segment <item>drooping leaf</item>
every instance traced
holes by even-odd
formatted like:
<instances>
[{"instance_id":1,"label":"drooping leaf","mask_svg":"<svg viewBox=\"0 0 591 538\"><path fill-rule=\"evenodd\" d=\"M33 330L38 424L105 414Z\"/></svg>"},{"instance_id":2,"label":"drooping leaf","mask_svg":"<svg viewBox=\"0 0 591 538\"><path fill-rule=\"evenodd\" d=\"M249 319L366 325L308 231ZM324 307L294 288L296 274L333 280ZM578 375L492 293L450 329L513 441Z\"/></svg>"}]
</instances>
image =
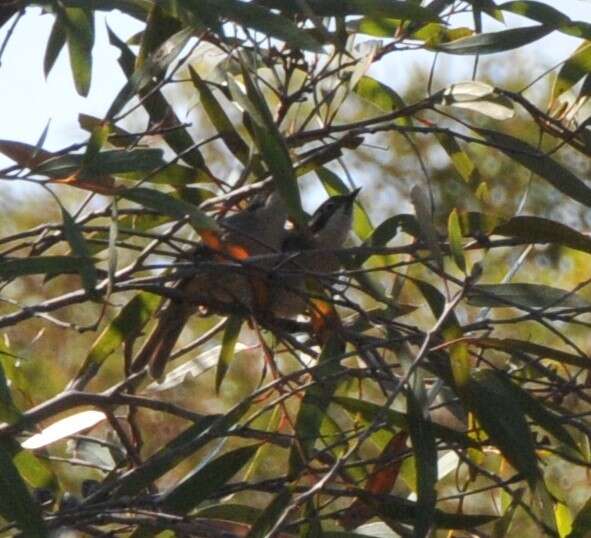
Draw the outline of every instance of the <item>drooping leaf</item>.
<instances>
[{"instance_id":1,"label":"drooping leaf","mask_svg":"<svg viewBox=\"0 0 591 538\"><path fill-rule=\"evenodd\" d=\"M290 452L289 461L289 475L293 477L297 476L313 456L313 449L321 432L321 426L326 416L326 412L337 385L337 374L343 370L339 360L344 350L344 345L342 341L337 335L333 335L324 346L314 376L316 382L307 389L300 406L295 422L295 431L296 441Z\"/></svg>"},{"instance_id":2,"label":"drooping leaf","mask_svg":"<svg viewBox=\"0 0 591 538\"><path fill-rule=\"evenodd\" d=\"M92 69L92 50L94 43L94 15L92 10L87 8L82 8L73 7L63 9L58 12L65 30L69 53L71 67L76 88L79 95L86 97L90 89Z\"/></svg>"},{"instance_id":3,"label":"drooping leaf","mask_svg":"<svg viewBox=\"0 0 591 538\"><path fill-rule=\"evenodd\" d=\"M142 329L153 316L162 300L160 296L146 292L142 292L136 295L121 309L117 315L105 328L93 343L88 354L75 379L85 379L92 376L109 356L114 352L129 338L140 333Z\"/></svg>"},{"instance_id":4,"label":"drooping leaf","mask_svg":"<svg viewBox=\"0 0 591 538\"><path fill-rule=\"evenodd\" d=\"M438 474L437 467L437 451L434 434L430 417L424 415L421 406L413 392L409 391L407 395L408 423L409 431L413 449L417 480L417 516L414 527L414 535L418 538L427 536L434 523L434 518L437 495L435 488Z\"/></svg>"},{"instance_id":5,"label":"drooping leaf","mask_svg":"<svg viewBox=\"0 0 591 538\"><path fill-rule=\"evenodd\" d=\"M525 477L533 490L540 477L533 438L522 407L520 402L492 370L481 370L473 373L468 383L462 387L460 393L469 410L474 413L479 423L510 464Z\"/></svg>"},{"instance_id":6,"label":"drooping leaf","mask_svg":"<svg viewBox=\"0 0 591 538\"><path fill-rule=\"evenodd\" d=\"M49 538L49 532L44 523L38 506L31 497L22 478L12 460L11 453L6 444L5 440L0 445L0 513L6 521L14 521L16 525L28 538Z\"/></svg>"},{"instance_id":7,"label":"drooping leaf","mask_svg":"<svg viewBox=\"0 0 591 538\"><path fill-rule=\"evenodd\" d=\"M561 67L556 77L552 88L550 102L553 103L559 97L579 82L582 78L591 73L591 43L585 41L566 61Z\"/></svg>"},{"instance_id":8,"label":"drooping leaf","mask_svg":"<svg viewBox=\"0 0 591 538\"><path fill-rule=\"evenodd\" d=\"M45 77L47 78L66 42L66 33L62 19L58 16L56 16L48 39L44 57L44 62L43 64Z\"/></svg>"},{"instance_id":9,"label":"drooping leaf","mask_svg":"<svg viewBox=\"0 0 591 538\"><path fill-rule=\"evenodd\" d=\"M454 209L449 215L448 224L448 235L450 248L454 262L461 271L465 273L466 271L466 263L463 250L461 230L457 210Z\"/></svg>"},{"instance_id":10,"label":"drooping leaf","mask_svg":"<svg viewBox=\"0 0 591 538\"><path fill-rule=\"evenodd\" d=\"M224 378L234 357L237 342L244 319L239 316L231 316L228 320L225 328L216 371L215 388L216 394L219 393L220 388Z\"/></svg>"},{"instance_id":11,"label":"drooping leaf","mask_svg":"<svg viewBox=\"0 0 591 538\"><path fill-rule=\"evenodd\" d=\"M74 220L68 212L62 206L62 216L64 224L64 234L75 256L80 259L91 259L91 254L85 239L78 224ZM80 275L85 290L92 296L95 292L98 278L96 269L93 264L80 264Z\"/></svg>"},{"instance_id":12,"label":"drooping leaf","mask_svg":"<svg viewBox=\"0 0 591 538\"><path fill-rule=\"evenodd\" d=\"M454 137L446 133L437 133L436 137L442 147L451 159L452 163L462 178L470 185L478 185L482 183L482 178L478 168L474 162L462 148Z\"/></svg>"}]
</instances>

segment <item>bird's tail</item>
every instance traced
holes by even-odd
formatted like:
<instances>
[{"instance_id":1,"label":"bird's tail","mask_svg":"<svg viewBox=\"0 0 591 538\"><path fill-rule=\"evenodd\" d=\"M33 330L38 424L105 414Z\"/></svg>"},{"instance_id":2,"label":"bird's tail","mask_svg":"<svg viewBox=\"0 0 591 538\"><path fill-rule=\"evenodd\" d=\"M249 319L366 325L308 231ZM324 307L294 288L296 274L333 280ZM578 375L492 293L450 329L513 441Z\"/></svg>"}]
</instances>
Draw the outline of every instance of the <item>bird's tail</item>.
<instances>
[{"instance_id":1,"label":"bird's tail","mask_svg":"<svg viewBox=\"0 0 591 538\"><path fill-rule=\"evenodd\" d=\"M186 303L170 301L162 311L156 325L145 341L135 358L132 365L132 371L136 372L142 370L145 366L149 364L149 373L153 378L158 379L162 376L170 355L188 319L195 310Z\"/></svg>"}]
</instances>

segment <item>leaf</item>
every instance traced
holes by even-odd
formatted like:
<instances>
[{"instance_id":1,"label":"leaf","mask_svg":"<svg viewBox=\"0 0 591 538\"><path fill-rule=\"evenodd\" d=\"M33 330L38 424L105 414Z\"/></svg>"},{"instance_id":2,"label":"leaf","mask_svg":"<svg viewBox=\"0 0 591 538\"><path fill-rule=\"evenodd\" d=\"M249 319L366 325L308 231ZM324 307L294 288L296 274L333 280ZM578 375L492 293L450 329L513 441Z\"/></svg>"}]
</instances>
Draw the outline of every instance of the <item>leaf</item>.
<instances>
[{"instance_id":1,"label":"leaf","mask_svg":"<svg viewBox=\"0 0 591 538\"><path fill-rule=\"evenodd\" d=\"M308 33L301 29L289 19L277 14L263 6L236 0L186 0L184 4L202 18L206 14L209 18L213 15L222 18L226 18L238 24L255 30L285 42L293 49L302 49L314 52L322 52L322 45Z\"/></svg>"},{"instance_id":2,"label":"leaf","mask_svg":"<svg viewBox=\"0 0 591 538\"><path fill-rule=\"evenodd\" d=\"M245 65L242 65L242 73L247 92L246 100L237 85L230 77L228 81L232 95L247 107L247 111L252 117L252 127L255 137L255 142L260 152L262 157L273 176L275 187L281 195L288 209L289 214L297 224L304 226L306 222L305 215L303 211L296 177L286 143L274 121L264 97L252 79Z\"/></svg>"},{"instance_id":3,"label":"leaf","mask_svg":"<svg viewBox=\"0 0 591 538\"><path fill-rule=\"evenodd\" d=\"M136 62L136 67L139 68L149 59L150 55L154 54L161 45L174 34L180 31L181 27L181 23L179 19L170 15L159 5L156 2L151 8L146 21L146 25L142 35L141 43Z\"/></svg>"},{"instance_id":4,"label":"leaf","mask_svg":"<svg viewBox=\"0 0 591 538\"><path fill-rule=\"evenodd\" d=\"M443 253L440 247L438 239L438 235L433 223L433 217L429 199L426 193L417 184L412 188L410 197L415 211L420 232L421 237L436 260L438 266L442 268L443 260Z\"/></svg>"},{"instance_id":5,"label":"leaf","mask_svg":"<svg viewBox=\"0 0 591 538\"><path fill-rule=\"evenodd\" d=\"M75 273L81 271L81 265L93 265L93 260L74 256L38 256L40 257L16 258L0 261L0 279L7 280L11 280L20 276L36 274L44 274L50 276L69 273Z\"/></svg>"},{"instance_id":6,"label":"leaf","mask_svg":"<svg viewBox=\"0 0 591 538\"><path fill-rule=\"evenodd\" d=\"M144 88L151 84L153 77L161 75L182 51L195 31L192 27L186 27L173 35L168 39L135 70L128 79L126 83L115 98L104 118L110 120L114 119L120 112L130 99ZM114 34L110 33L112 44Z\"/></svg>"},{"instance_id":7,"label":"leaf","mask_svg":"<svg viewBox=\"0 0 591 538\"><path fill-rule=\"evenodd\" d=\"M184 162L194 167L196 175L199 181L210 181L214 178L209 170L201 153L186 129L181 127L182 123L175 112L160 91L155 90L154 86L150 84L144 88L138 90L143 105L149 115L151 123L163 127L177 127L163 133L163 137L166 142ZM122 41L108 28L109 42L121 51L119 63L126 77L130 79L134 76L136 59L127 45ZM167 48L168 39L162 46L163 50ZM175 40L176 33L169 39ZM148 69L144 64L141 69Z\"/></svg>"},{"instance_id":8,"label":"leaf","mask_svg":"<svg viewBox=\"0 0 591 538\"><path fill-rule=\"evenodd\" d=\"M5 440L0 443L0 513L7 522L14 521L17 527L22 530L26 538L49 538L49 533L42 519L38 505L32 499L19 473L14 464Z\"/></svg>"},{"instance_id":9,"label":"leaf","mask_svg":"<svg viewBox=\"0 0 591 538\"><path fill-rule=\"evenodd\" d=\"M505 307L512 306L516 307L549 309L550 308L588 308L591 304L581 297L568 291L544 285L523 283L509 283L507 284L481 284L468 290L467 294L469 304L481 307Z\"/></svg>"},{"instance_id":10,"label":"leaf","mask_svg":"<svg viewBox=\"0 0 591 538\"><path fill-rule=\"evenodd\" d=\"M547 4L533 0L518 0L504 3L498 6L500 10L512 12L516 14L522 15L536 21L552 27L568 35L589 40L591 37L591 26L588 22L574 21L555 8Z\"/></svg>"},{"instance_id":11,"label":"leaf","mask_svg":"<svg viewBox=\"0 0 591 538\"><path fill-rule=\"evenodd\" d=\"M249 161L250 151L248 146L236 130L221 105L215 97L208 85L198 74L190 64L188 68L193 84L199 93L200 97L200 101L208 117L227 147L238 159L242 164L246 165Z\"/></svg>"},{"instance_id":12,"label":"leaf","mask_svg":"<svg viewBox=\"0 0 591 538\"><path fill-rule=\"evenodd\" d=\"M343 368L340 364L340 360L344 351L344 342L336 335L332 335L323 347L314 376L315 383L307 389L301 402L294 426L294 434L296 438L289 455L289 468L288 475L295 478L314 456L314 447L321 432L321 426L326 416L327 410L337 385L337 375Z\"/></svg>"},{"instance_id":13,"label":"leaf","mask_svg":"<svg viewBox=\"0 0 591 538\"><path fill-rule=\"evenodd\" d=\"M558 97L570 89L584 77L591 72L591 43L584 41L577 49L564 63L561 67L555 79L551 92L550 103L554 103Z\"/></svg>"},{"instance_id":14,"label":"leaf","mask_svg":"<svg viewBox=\"0 0 591 538\"><path fill-rule=\"evenodd\" d=\"M46 78L47 78L53 67L58 57L66 42L66 33L62 19L58 16L56 16L48 39L43 62L44 74Z\"/></svg>"},{"instance_id":15,"label":"leaf","mask_svg":"<svg viewBox=\"0 0 591 538\"><path fill-rule=\"evenodd\" d=\"M90 88L92 69L92 50L94 43L94 15L91 9L70 7L58 11L59 15L62 19L65 30L69 53L71 68L77 92L80 96L87 97Z\"/></svg>"},{"instance_id":16,"label":"leaf","mask_svg":"<svg viewBox=\"0 0 591 538\"><path fill-rule=\"evenodd\" d=\"M237 342L243 322L243 318L238 316L231 316L227 321L223 337L216 371L215 386L216 395L218 394L225 375L235 355Z\"/></svg>"},{"instance_id":17,"label":"leaf","mask_svg":"<svg viewBox=\"0 0 591 538\"><path fill-rule=\"evenodd\" d=\"M415 457L415 464L417 480L417 515L414 527L414 536L418 538L427 536L434 523L435 506L437 501L437 494L435 489L438 474L437 467L437 451L434 434L430 417L425 416L420 404L410 390L407 395L408 423L413 450Z\"/></svg>"},{"instance_id":18,"label":"leaf","mask_svg":"<svg viewBox=\"0 0 591 538\"><path fill-rule=\"evenodd\" d=\"M509 338L497 339L499 338L478 338L470 342L474 344L486 348L490 348L500 350L517 357L521 354L530 354L540 358L548 358L553 360L580 368L588 368L591 360L589 357L576 355L545 346L526 341Z\"/></svg>"},{"instance_id":19,"label":"leaf","mask_svg":"<svg viewBox=\"0 0 591 538\"><path fill-rule=\"evenodd\" d=\"M473 412L481 426L506 459L518 472L522 473L533 490L540 477L537 461L534 442L520 402L501 380L493 370L481 370L473 373L469 381L462 389L460 393L469 410Z\"/></svg>"},{"instance_id":20,"label":"leaf","mask_svg":"<svg viewBox=\"0 0 591 538\"><path fill-rule=\"evenodd\" d=\"M163 214L178 218L190 217L192 225L197 231L208 230L219 231L219 227L215 220L203 213L194 205L175 198L168 194L156 190L139 187L119 192L122 197L146 207L153 209Z\"/></svg>"},{"instance_id":21,"label":"leaf","mask_svg":"<svg viewBox=\"0 0 591 538\"><path fill-rule=\"evenodd\" d=\"M572 529L566 538L587 538L591 529L591 497L590 497L576 515L572 525Z\"/></svg>"},{"instance_id":22,"label":"leaf","mask_svg":"<svg viewBox=\"0 0 591 538\"><path fill-rule=\"evenodd\" d=\"M398 93L388 86L369 76L365 75L359 81L356 85L353 90L357 95L380 110L386 112L390 112L405 107L405 103ZM404 117L395 120L396 123L403 122L406 124L410 123L410 119Z\"/></svg>"},{"instance_id":23,"label":"leaf","mask_svg":"<svg viewBox=\"0 0 591 538\"><path fill-rule=\"evenodd\" d=\"M160 296L146 292L142 292L134 296L120 311L117 315L103 330L93 343L76 377L77 380L92 377L98 370L106 359L114 352L127 340L140 334L142 329L152 318L162 300Z\"/></svg>"},{"instance_id":24,"label":"leaf","mask_svg":"<svg viewBox=\"0 0 591 538\"><path fill-rule=\"evenodd\" d=\"M174 487L162 495L162 508L167 512L179 513L183 514L188 512L213 495L249 462L261 445L252 445L231 451L204 465L198 465L196 469L186 476Z\"/></svg>"},{"instance_id":25,"label":"leaf","mask_svg":"<svg viewBox=\"0 0 591 538\"><path fill-rule=\"evenodd\" d=\"M488 33L483 33L468 37L463 38L447 43L442 43L433 47L433 49L445 53L462 55L489 54L515 49L538 40L552 32L554 28L543 25L517 28Z\"/></svg>"},{"instance_id":26,"label":"leaf","mask_svg":"<svg viewBox=\"0 0 591 538\"><path fill-rule=\"evenodd\" d=\"M253 525L250 531L246 536L246 538L264 538L269 536L269 532L280 517L291 501L292 493L289 488L284 487L273 499L266 509L265 508Z\"/></svg>"},{"instance_id":27,"label":"leaf","mask_svg":"<svg viewBox=\"0 0 591 538\"><path fill-rule=\"evenodd\" d=\"M489 142L495 145L495 148L501 151L520 164L547 181L559 191L584 205L591 206L591 189L580 179L567 169L545 154L519 139L503 133L485 129L474 129Z\"/></svg>"},{"instance_id":28,"label":"leaf","mask_svg":"<svg viewBox=\"0 0 591 538\"><path fill-rule=\"evenodd\" d=\"M65 209L62 206L62 216L64 224L64 234L71 248L74 255L79 259L91 259L91 254L83 234L79 226ZM80 269L79 271L84 289L91 296L96 294L96 287L98 278L96 269L93 264L80 264Z\"/></svg>"},{"instance_id":29,"label":"leaf","mask_svg":"<svg viewBox=\"0 0 591 538\"><path fill-rule=\"evenodd\" d=\"M102 411L88 410L67 417L58 421L43 429L41 432L30 437L20 444L23 448L32 450L41 448L85 430L89 429L106 419L106 415Z\"/></svg>"},{"instance_id":30,"label":"leaf","mask_svg":"<svg viewBox=\"0 0 591 538\"><path fill-rule=\"evenodd\" d=\"M451 159L452 163L462 178L471 185L477 185L481 184L482 180L481 174L475 164L465 151L460 146L455 137L446 133L436 133L436 137L442 147Z\"/></svg>"},{"instance_id":31,"label":"leaf","mask_svg":"<svg viewBox=\"0 0 591 538\"><path fill-rule=\"evenodd\" d=\"M307 4L314 15L322 17L344 17L354 15L363 15L375 17L386 17L409 20L415 22L440 22L439 17L431 9L419 6L418 4L395 0L307 0ZM300 13L304 16L309 16L307 11L303 11L300 5L290 0L266 0L266 5L291 14Z\"/></svg>"},{"instance_id":32,"label":"leaf","mask_svg":"<svg viewBox=\"0 0 591 538\"><path fill-rule=\"evenodd\" d=\"M53 157L53 154L45 150L40 149L34 146L20 142L5 140L0 140L0 152L20 165L20 166L31 169L35 168L41 163Z\"/></svg>"},{"instance_id":33,"label":"leaf","mask_svg":"<svg viewBox=\"0 0 591 538\"><path fill-rule=\"evenodd\" d=\"M466 273L466 263L463 250L461 229L457 210L455 209L449 214L448 225L448 233L450 249L455 263L460 270L464 273Z\"/></svg>"},{"instance_id":34,"label":"leaf","mask_svg":"<svg viewBox=\"0 0 591 538\"><path fill-rule=\"evenodd\" d=\"M353 415L361 415L368 424L373 422L378 415L383 415L389 427L409 431L408 415L392 409L383 410L383 407L366 401L346 397L336 396L332 400L332 402L341 406ZM474 447L478 444L464 434L464 433L433 422L432 426L435 436L449 443L456 443L462 447Z\"/></svg>"},{"instance_id":35,"label":"leaf","mask_svg":"<svg viewBox=\"0 0 591 538\"><path fill-rule=\"evenodd\" d=\"M514 399L519 402L521 407L528 416L533 420L535 424L554 436L558 440L579 453L579 448L572 437L562 424L562 417L551 412L546 405L535 398L528 392L514 383L504 373L494 370L490 375L495 377L499 382L503 384L507 391L511 392Z\"/></svg>"},{"instance_id":36,"label":"leaf","mask_svg":"<svg viewBox=\"0 0 591 538\"><path fill-rule=\"evenodd\" d=\"M512 218L508 221L495 226L494 229L486 233L492 233L509 237L514 237L526 240L532 243L540 243L544 244L548 243L561 245L584 252L591 253L591 238L584 234L560 222L534 216L518 216Z\"/></svg>"},{"instance_id":37,"label":"leaf","mask_svg":"<svg viewBox=\"0 0 591 538\"><path fill-rule=\"evenodd\" d=\"M471 110L482 114L497 120L504 120L512 118L515 113L512 101L507 97L503 95L494 87L479 81L467 81L453 84L440 92L441 100L441 105Z\"/></svg>"}]
</instances>

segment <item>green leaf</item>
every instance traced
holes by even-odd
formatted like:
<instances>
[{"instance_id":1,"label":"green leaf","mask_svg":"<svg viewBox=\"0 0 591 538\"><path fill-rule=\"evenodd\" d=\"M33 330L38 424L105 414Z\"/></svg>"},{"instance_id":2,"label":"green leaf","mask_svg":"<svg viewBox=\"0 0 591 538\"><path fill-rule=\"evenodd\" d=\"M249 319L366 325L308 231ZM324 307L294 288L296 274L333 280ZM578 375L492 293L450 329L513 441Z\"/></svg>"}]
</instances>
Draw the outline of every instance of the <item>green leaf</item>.
<instances>
[{"instance_id":1,"label":"green leaf","mask_svg":"<svg viewBox=\"0 0 591 538\"><path fill-rule=\"evenodd\" d=\"M61 17L56 16L47 43L43 64L45 77L47 78L66 42L66 34L63 22Z\"/></svg>"},{"instance_id":2,"label":"green leaf","mask_svg":"<svg viewBox=\"0 0 591 538\"><path fill-rule=\"evenodd\" d=\"M478 185L482 182L482 177L476 165L468 155L461 147L454 137L446 133L437 133L436 137L442 147L451 159L452 163L462 178L471 185Z\"/></svg>"},{"instance_id":3,"label":"green leaf","mask_svg":"<svg viewBox=\"0 0 591 538\"><path fill-rule=\"evenodd\" d=\"M461 229L457 210L455 209L449 214L448 225L448 233L450 249L455 263L460 270L464 273L466 273L466 263L463 249Z\"/></svg>"},{"instance_id":4,"label":"green leaf","mask_svg":"<svg viewBox=\"0 0 591 538\"><path fill-rule=\"evenodd\" d=\"M201 153L196 146L194 141L185 128L178 128L164 132L162 136L166 142L184 162L194 167L199 181L211 181L213 176L209 170ZM153 84L149 84L144 88L139 89L138 94L142 99L142 103L150 118L153 125L178 126L182 124L177 115L160 91L155 90ZM139 69L135 71L136 58L126 44L122 41L108 28L109 42L121 51L119 63L125 75L129 80L136 75L139 80L140 76L134 74L148 68L145 64ZM167 46L168 40L162 46L164 51ZM170 38L174 42L176 34Z\"/></svg>"},{"instance_id":5,"label":"green leaf","mask_svg":"<svg viewBox=\"0 0 591 538\"><path fill-rule=\"evenodd\" d=\"M409 432L415 457L415 461L417 481L417 515L414 528L414 536L418 538L427 536L434 523L434 517L437 494L435 488L437 481L437 451L432 423L429 417L424 415L420 404L410 390L407 395L408 420Z\"/></svg>"},{"instance_id":6,"label":"green leaf","mask_svg":"<svg viewBox=\"0 0 591 538\"><path fill-rule=\"evenodd\" d=\"M139 187L119 192L120 196L141 205L158 211L163 214L178 218L190 217L192 225L197 231L202 230L219 230L219 227L215 220L203 213L194 205L175 198L168 194L156 190Z\"/></svg>"},{"instance_id":7,"label":"green leaf","mask_svg":"<svg viewBox=\"0 0 591 538\"><path fill-rule=\"evenodd\" d=\"M562 223L555 221L534 216L518 216L510 219L509 221L496 226L489 233L522 239L532 243L553 244L561 245L584 252L591 253L591 238L584 234Z\"/></svg>"},{"instance_id":8,"label":"green leaf","mask_svg":"<svg viewBox=\"0 0 591 538\"><path fill-rule=\"evenodd\" d=\"M572 437L562 424L561 417L551 412L547 406L532 396L525 390L514 383L504 373L495 370L491 372L491 376L495 376L498 381L503 384L507 391L512 393L513 398L520 403L521 407L524 411L534 422L537 425L552 435L567 446L579 453L579 448Z\"/></svg>"},{"instance_id":9,"label":"green leaf","mask_svg":"<svg viewBox=\"0 0 591 538\"><path fill-rule=\"evenodd\" d=\"M473 412L479 423L510 464L523 475L533 490L540 476L534 442L520 402L515 396L514 392L508 389L493 370L482 370L473 373L469 381L463 388L461 395L469 410Z\"/></svg>"},{"instance_id":10,"label":"green leaf","mask_svg":"<svg viewBox=\"0 0 591 538\"><path fill-rule=\"evenodd\" d=\"M284 200L290 215L298 224L304 226L306 222L305 214L302 208L300 195L296 177L286 143L274 121L264 97L260 90L252 79L245 65L242 65L242 73L248 96L243 95L240 89L231 77L228 81L233 97L243 104L253 121L252 126L255 137L255 142L260 152L262 157L272 174L275 185Z\"/></svg>"},{"instance_id":11,"label":"green leaf","mask_svg":"<svg viewBox=\"0 0 591 538\"><path fill-rule=\"evenodd\" d=\"M509 283L505 284L481 284L470 289L467 293L469 305L483 307L506 307L511 306L529 308L586 308L591 306L589 302L577 295L568 291L544 285L524 283Z\"/></svg>"},{"instance_id":12,"label":"green leaf","mask_svg":"<svg viewBox=\"0 0 591 538\"><path fill-rule=\"evenodd\" d=\"M83 234L79 225L74 220L66 210L62 206L62 216L64 224L64 234L71 248L74 255L79 259L91 259L91 254ZM93 264L81 264L79 270L83 286L86 292L90 295L95 295L97 282L98 278L96 269Z\"/></svg>"},{"instance_id":13,"label":"green leaf","mask_svg":"<svg viewBox=\"0 0 591 538\"><path fill-rule=\"evenodd\" d=\"M87 356L76 377L77 379L91 377L96 373L105 360L127 340L141 333L142 328L152 319L162 300L160 296L146 292L142 292L134 296L121 310L117 315L104 329L93 343Z\"/></svg>"},{"instance_id":14,"label":"green leaf","mask_svg":"<svg viewBox=\"0 0 591 538\"><path fill-rule=\"evenodd\" d=\"M552 32L554 28L543 25L536 25L536 26L517 28L488 33L483 33L468 37L465 37L449 43L443 43L433 47L434 50L440 51L445 53L462 55L489 54L515 49L538 40Z\"/></svg>"},{"instance_id":15,"label":"green leaf","mask_svg":"<svg viewBox=\"0 0 591 538\"><path fill-rule=\"evenodd\" d=\"M42 519L38 505L32 499L19 473L12 460L11 452L4 439L0 444L0 513L7 522L14 521L16 525L28 538L49 538L49 533Z\"/></svg>"},{"instance_id":16,"label":"green leaf","mask_svg":"<svg viewBox=\"0 0 591 538\"><path fill-rule=\"evenodd\" d=\"M532 0L518 0L504 3L498 6L499 10L507 11L524 16L548 26L551 26L564 33L572 36L587 39L591 39L591 24L587 22L577 21L573 21L563 13L548 4Z\"/></svg>"},{"instance_id":17,"label":"green leaf","mask_svg":"<svg viewBox=\"0 0 591 538\"><path fill-rule=\"evenodd\" d=\"M256 520L246 538L264 538L269 536L269 532L280 517L291 501L292 493L289 488L286 487L281 490L273 499L267 507Z\"/></svg>"},{"instance_id":18,"label":"green leaf","mask_svg":"<svg viewBox=\"0 0 591 538\"><path fill-rule=\"evenodd\" d=\"M409 419L406 414L390 409L385 410L385 415L383 407L369 402L352 398L336 396L332 400L332 402L341 406L353 415L361 415L365 422L368 424L372 423L378 415L384 416L390 428L401 429L407 431L409 430ZM468 437L462 432L458 431L436 423L432 423L431 427L435 436L448 443L453 443L465 448L477 446L477 443Z\"/></svg>"},{"instance_id":19,"label":"green leaf","mask_svg":"<svg viewBox=\"0 0 591 538\"><path fill-rule=\"evenodd\" d=\"M162 500L162 507L167 512L179 513L183 514L188 512L213 495L249 462L261 445L252 445L231 451L204 465L200 465L193 471L185 477L173 488L164 494Z\"/></svg>"},{"instance_id":20,"label":"green leaf","mask_svg":"<svg viewBox=\"0 0 591 538\"><path fill-rule=\"evenodd\" d=\"M524 354L533 355L540 358L547 358L580 368L589 368L589 357L583 357L545 346L526 341L509 338L497 339L499 338L479 338L471 341L476 345L486 348L490 348L500 350L519 358L519 354Z\"/></svg>"},{"instance_id":21,"label":"green leaf","mask_svg":"<svg viewBox=\"0 0 591 538\"><path fill-rule=\"evenodd\" d=\"M136 149L132 151L117 150L104 151L97 153L93 156L91 165L93 170L102 175L114 175L132 172L149 172L158 167L164 166L165 162L162 157L163 153L161 149ZM70 154L51 158L39 165L35 172L52 177L62 177L70 175L82 167L84 163L88 162L86 155Z\"/></svg>"},{"instance_id":22,"label":"green leaf","mask_svg":"<svg viewBox=\"0 0 591 538\"><path fill-rule=\"evenodd\" d=\"M567 169L545 154L519 139L503 133L485 129L474 129L489 142L495 145L495 149L500 150L514 160L547 181L559 191L584 205L591 206L591 189L580 179Z\"/></svg>"},{"instance_id":23,"label":"green leaf","mask_svg":"<svg viewBox=\"0 0 591 538\"><path fill-rule=\"evenodd\" d=\"M179 19L171 16L156 2L151 9L147 19L145 28L142 34L142 38L140 47L136 61L136 67L140 68L149 58L164 42L181 29L181 23Z\"/></svg>"},{"instance_id":24,"label":"green leaf","mask_svg":"<svg viewBox=\"0 0 591 538\"><path fill-rule=\"evenodd\" d=\"M77 8L72 7L59 11L65 30L69 52L70 62L76 88L79 95L86 97L90 89L92 69L92 50L94 43L94 15L91 9Z\"/></svg>"},{"instance_id":25,"label":"green leaf","mask_svg":"<svg viewBox=\"0 0 591 538\"><path fill-rule=\"evenodd\" d=\"M591 72L591 42L583 42L577 49L573 55L571 55L561 67L556 77L552 88L550 102L552 103L565 92L569 90L583 78Z\"/></svg>"},{"instance_id":26,"label":"green leaf","mask_svg":"<svg viewBox=\"0 0 591 538\"><path fill-rule=\"evenodd\" d=\"M38 256L40 257L16 258L0 261L0 279L7 280L11 280L20 276L36 274L44 274L50 276L69 273L78 273L81 269L81 265L93 265L93 260L74 256Z\"/></svg>"},{"instance_id":27,"label":"green leaf","mask_svg":"<svg viewBox=\"0 0 591 538\"><path fill-rule=\"evenodd\" d=\"M406 106L403 100L396 91L384 84L371 77L364 75L359 81L353 89L356 94L366 102L371 104L380 111L389 112L403 108ZM412 125L411 117L405 116L394 119L395 124L406 126Z\"/></svg>"},{"instance_id":28,"label":"green leaf","mask_svg":"<svg viewBox=\"0 0 591 538\"><path fill-rule=\"evenodd\" d=\"M218 394L222 383L225 376L234 357L236 345L244 319L238 316L231 316L227 321L223 337L216 371L215 384L215 388L216 394Z\"/></svg>"},{"instance_id":29,"label":"green leaf","mask_svg":"<svg viewBox=\"0 0 591 538\"><path fill-rule=\"evenodd\" d=\"M227 147L238 159L242 164L246 165L249 161L250 153L249 147L238 133L221 105L215 97L208 85L190 65L188 67L191 79L200 96L200 101L208 117Z\"/></svg>"},{"instance_id":30,"label":"green leaf","mask_svg":"<svg viewBox=\"0 0 591 538\"><path fill-rule=\"evenodd\" d=\"M294 425L296 441L290 452L289 459L289 468L288 475L294 478L298 475L314 455L314 447L321 432L321 425L325 419L327 410L337 386L337 375L343 368L340 364L340 359L344 351L344 343L337 335L333 335L324 346L318 361L318 367L314 374L315 383L307 389L302 400Z\"/></svg>"},{"instance_id":31,"label":"green leaf","mask_svg":"<svg viewBox=\"0 0 591 538\"><path fill-rule=\"evenodd\" d=\"M590 497L576 515L572 525L572 529L566 538L588 538L589 534L591 531L591 497Z\"/></svg>"},{"instance_id":32,"label":"green leaf","mask_svg":"<svg viewBox=\"0 0 591 538\"><path fill-rule=\"evenodd\" d=\"M307 0L306 5L310 7L311 12L320 17L344 17L354 15L363 15L375 17L385 17L408 20L415 22L440 22L439 18L431 9L422 7L415 3L396 0ZM290 0L266 0L265 4L269 6L291 14L298 13L308 16L308 12L302 10L299 4Z\"/></svg>"},{"instance_id":33,"label":"green leaf","mask_svg":"<svg viewBox=\"0 0 591 538\"><path fill-rule=\"evenodd\" d=\"M265 7L251 3L247 3L237 0L185 0L184 4L200 17L215 15L222 18L226 18L238 24L255 30L285 42L293 49L302 49L314 52L322 52L322 46L308 33L301 29L288 18L277 14Z\"/></svg>"}]
</instances>

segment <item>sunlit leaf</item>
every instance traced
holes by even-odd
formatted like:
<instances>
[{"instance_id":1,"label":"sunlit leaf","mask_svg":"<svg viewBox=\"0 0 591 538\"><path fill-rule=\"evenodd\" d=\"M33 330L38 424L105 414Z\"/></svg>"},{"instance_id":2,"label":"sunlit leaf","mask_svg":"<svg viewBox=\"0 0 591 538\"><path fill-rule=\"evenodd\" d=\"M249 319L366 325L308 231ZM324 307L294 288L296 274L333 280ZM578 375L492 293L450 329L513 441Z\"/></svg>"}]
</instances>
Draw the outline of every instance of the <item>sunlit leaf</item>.
<instances>
[{"instance_id":1,"label":"sunlit leaf","mask_svg":"<svg viewBox=\"0 0 591 538\"><path fill-rule=\"evenodd\" d=\"M434 49L445 53L462 55L487 54L502 52L518 48L538 40L552 32L555 28L543 25L536 26L517 28L488 33L483 33L472 36L462 38L451 42L438 44Z\"/></svg>"},{"instance_id":2,"label":"sunlit leaf","mask_svg":"<svg viewBox=\"0 0 591 538\"><path fill-rule=\"evenodd\" d=\"M448 224L448 234L450 249L455 263L460 270L465 273L466 271L466 263L463 250L461 230L457 210L454 209L449 215Z\"/></svg>"},{"instance_id":3,"label":"sunlit leaf","mask_svg":"<svg viewBox=\"0 0 591 538\"><path fill-rule=\"evenodd\" d=\"M497 120L504 120L512 118L514 114L513 102L507 97L503 95L494 87L479 81L468 81L454 84L441 91L441 104L443 105L470 110L490 117Z\"/></svg>"}]
</instances>

